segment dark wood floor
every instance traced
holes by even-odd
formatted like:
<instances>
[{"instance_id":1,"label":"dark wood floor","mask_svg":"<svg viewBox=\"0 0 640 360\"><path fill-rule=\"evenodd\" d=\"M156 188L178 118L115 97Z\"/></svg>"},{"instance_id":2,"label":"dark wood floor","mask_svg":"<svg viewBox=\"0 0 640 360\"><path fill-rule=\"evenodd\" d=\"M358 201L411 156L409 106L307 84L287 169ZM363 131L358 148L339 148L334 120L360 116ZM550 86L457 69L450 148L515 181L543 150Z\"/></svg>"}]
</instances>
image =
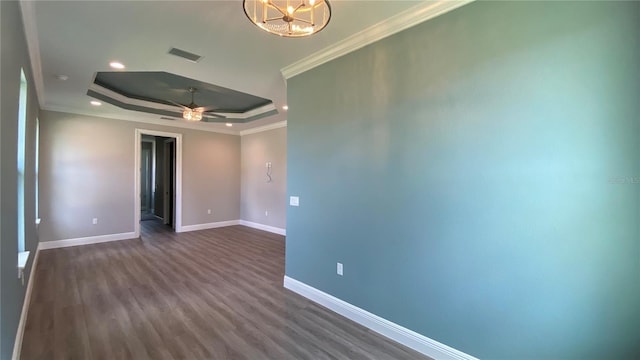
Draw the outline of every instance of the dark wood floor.
<instances>
[{"instance_id":1,"label":"dark wood floor","mask_svg":"<svg viewBox=\"0 0 640 360\"><path fill-rule=\"evenodd\" d=\"M284 237L240 226L177 234L168 232L166 227L154 221L144 221L142 241L138 239L44 251L40 253L22 347L22 359L425 359L421 355L372 332L283 288L284 262Z\"/></svg>"}]
</instances>

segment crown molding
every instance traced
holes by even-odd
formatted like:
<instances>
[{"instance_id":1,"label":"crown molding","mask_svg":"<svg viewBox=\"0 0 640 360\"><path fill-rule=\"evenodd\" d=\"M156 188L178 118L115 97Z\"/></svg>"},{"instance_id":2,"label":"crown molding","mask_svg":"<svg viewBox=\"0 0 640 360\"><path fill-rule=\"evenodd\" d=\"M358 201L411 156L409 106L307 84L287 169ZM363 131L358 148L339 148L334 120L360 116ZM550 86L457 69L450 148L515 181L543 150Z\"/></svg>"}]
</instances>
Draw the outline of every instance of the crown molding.
<instances>
[{"instance_id":1,"label":"crown molding","mask_svg":"<svg viewBox=\"0 0 640 360\"><path fill-rule=\"evenodd\" d=\"M42 69L39 40L38 35L34 7L35 1L25 0L20 0L20 5L23 24L27 45L31 66L31 73L35 84L36 92L40 108L43 108L46 103L45 99L44 84Z\"/></svg>"},{"instance_id":2,"label":"crown molding","mask_svg":"<svg viewBox=\"0 0 640 360\"><path fill-rule=\"evenodd\" d=\"M188 123L181 119L176 118L176 120L172 122L168 122L168 120L157 119L144 113L137 112L130 114L121 113L115 114L109 113L95 114L64 107L47 105L41 110L66 113L70 114L123 121L151 124L168 127L179 128L217 133L232 135L239 135L239 131L229 130L221 127L226 125L217 123Z\"/></svg>"},{"instance_id":3,"label":"crown molding","mask_svg":"<svg viewBox=\"0 0 640 360\"><path fill-rule=\"evenodd\" d=\"M276 129L280 128L285 127L287 126L287 122L285 119L284 121L280 121L275 123L262 126L240 131L240 136L243 136L262 132Z\"/></svg>"},{"instance_id":4,"label":"crown molding","mask_svg":"<svg viewBox=\"0 0 640 360\"><path fill-rule=\"evenodd\" d=\"M281 73L285 79L289 79L295 76L375 42L418 24L446 13L474 1L475 0L441 0L437 1L426 1L419 4L346 38L345 39L325 48L281 69Z\"/></svg>"}]
</instances>

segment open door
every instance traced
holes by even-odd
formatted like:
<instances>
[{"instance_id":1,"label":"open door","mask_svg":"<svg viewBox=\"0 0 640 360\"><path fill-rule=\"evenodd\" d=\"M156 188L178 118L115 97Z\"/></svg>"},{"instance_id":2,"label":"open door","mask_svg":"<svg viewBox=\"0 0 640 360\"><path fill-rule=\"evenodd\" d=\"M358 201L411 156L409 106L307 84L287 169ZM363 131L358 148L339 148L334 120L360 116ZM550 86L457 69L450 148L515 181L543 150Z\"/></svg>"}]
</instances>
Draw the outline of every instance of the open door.
<instances>
[{"instance_id":1,"label":"open door","mask_svg":"<svg viewBox=\"0 0 640 360\"><path fill-rule=\"evenodd\" d=\"M163 215L164 223L175 229L175 207L176 167L176 143L174 138L164 140L164 173L164 193L163 200L164 208Z\"/></svg>"},{"instance_id":2,"label":"open door","mask_svg":"<svg viewBox=\"0 0 640 360\"><path fill-rule=\"evenodd\" d=\"M141 181L140 186L141 218L144 219L153 213L153 173L154 169L153 164L153 143L149 141L143 140L141 144L141 160L140 179Z\"/></svg>"}]
</instances>

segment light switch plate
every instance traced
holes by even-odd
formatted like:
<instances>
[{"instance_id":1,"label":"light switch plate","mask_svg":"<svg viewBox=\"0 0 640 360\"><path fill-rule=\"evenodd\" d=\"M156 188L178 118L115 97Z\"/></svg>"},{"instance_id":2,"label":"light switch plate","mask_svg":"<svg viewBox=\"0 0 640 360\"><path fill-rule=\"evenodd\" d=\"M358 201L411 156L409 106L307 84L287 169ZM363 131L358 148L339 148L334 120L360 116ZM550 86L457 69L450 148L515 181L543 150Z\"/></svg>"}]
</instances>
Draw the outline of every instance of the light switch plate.
<instances>
[{"instance_id":1,"label":"light switch plate","mask_svg":"<svg viewBox=\"0 0 640 360\"><path fill-rule=\"evenodd\" d=\"M338 262L337 265L337 274L341 276L343 275L343 264Z\"/></svg>"},{"instance_id":2,"label":"light switch plate","mask_svg":"<svg viewBox=\"0 0 640 360\"><path fill-rule=\"evenodd\" d=\"M299 206L299 197L297 196L290 196L290 206Z\"/></svg>"}]
</instances>

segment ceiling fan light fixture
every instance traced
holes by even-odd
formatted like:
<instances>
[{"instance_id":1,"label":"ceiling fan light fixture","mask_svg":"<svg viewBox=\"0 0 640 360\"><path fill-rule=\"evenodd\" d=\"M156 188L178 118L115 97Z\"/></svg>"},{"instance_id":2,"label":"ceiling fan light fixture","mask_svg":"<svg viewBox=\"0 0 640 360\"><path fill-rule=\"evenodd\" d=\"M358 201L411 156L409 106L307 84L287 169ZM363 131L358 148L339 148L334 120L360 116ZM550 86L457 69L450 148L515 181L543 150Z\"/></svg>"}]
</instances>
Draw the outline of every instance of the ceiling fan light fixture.
<instances>
[{"instance_id":1,"label":"ceiling fan light fixture","mask_svg":"<svg viewBox=\"0 0 640 360\"><path fill-rule=\"evenodd\" d=\"M196 105L194 101L194 93L198 90L192 87L188 89L188 90L191 95L191 102L188 106L184 106L183 115L183 119L189 121L193 121L193 122L202 120L203 116L204 109Z\"/></svg>"},{"instance_id":2,"label":"ceiling fan light fixture","mask_svg":"<svg viewBox=\"0 0 640 360\"><path fill-rule=\"evenodd\" d=\"M331 7L328 0L243 0L243 5L246 16L253 23L260 28L270 33L285 37L302 37L309 36L318 32L324 28L328 23L331 17Z\"/></svg>"},{"instance_id":3,"label":"ceiling fan light fixture","mask_svg":"<svg viewBox=\"0 0 640 360\"><path fill-rule=\"evenodd\" d=\"M203 113L201 109L185 109L183 112L183 118L188 121L201 121L203 117Z\"/></svg>"}]
</instances>

